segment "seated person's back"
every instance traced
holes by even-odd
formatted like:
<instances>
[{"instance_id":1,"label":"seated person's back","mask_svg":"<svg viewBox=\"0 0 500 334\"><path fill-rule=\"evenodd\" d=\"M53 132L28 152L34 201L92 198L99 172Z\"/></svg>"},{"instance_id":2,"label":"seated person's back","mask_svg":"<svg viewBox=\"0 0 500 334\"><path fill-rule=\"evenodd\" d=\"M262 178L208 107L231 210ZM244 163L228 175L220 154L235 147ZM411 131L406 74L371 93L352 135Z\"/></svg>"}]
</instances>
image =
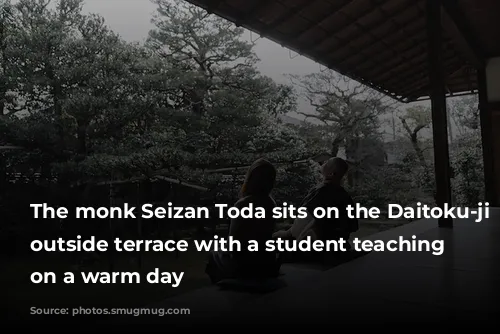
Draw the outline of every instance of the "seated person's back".
<instances>
[{"instance_id":1,"label":"seated person's back","mask_svg":"<svg viewBox=\"0 0 500 334\"><path fill-rule=\"evenodd\" d=\"M213 252L209 257L206 271L213 283L230 278L257 278L276 277L279 273L279 262L275 253L265 251L265 244L267 240L271 240L275 225L272 213L275 203L270 194L274 186L276 175L276 170L273 165L263 159L259 159L252 164L248 171L240 193L240 200L234 205L239 208L249 207L250 203L254 208L261 207L265 209L265 218L236 218L231 220L229 235L232 239L241 243L241 252ZM259 247L257 252L248 251L249 240L255 240Z\"/></svg>"},{"instance_id":2,"label":"seated person's back","mask_svg":"<svg viewBox=\"0 0 500 334\"><path fill-rule=\"evenodd\" d=\"M335 240L341 238L348 239L350 234L358 229L358 223L356 219L352 219L347 216L347 205L355 205L352 199L345 189L341 185L334 183L325 183L314 190L311 194L310 199L305 201L304 205L308 210L308 212L313 213L316 208L320 207L324 208L333 207L337 208L339 212L339 218L331 218L315 219L315 227L317 228L319 238L323 240Z\"/></svg>"},{"instance_id":3,"label":"seated person's back","mask_svg":"<svg viewBox=\"0 0 500 334\"><path fill-rule=\"evenodd\" d=\"M270 196L249 195L239 200L234 206L238 208L248 207L251 203L253 208L262 207L265 211L265 218L235 218L231 222L229 235L235 240L240 242L242 247L241 252L234 252L233 255L238 272L246 276L251 274L260 275L265 275L271 271L275 270L276 262L276 254L274 253L265 251L265 242L271 239L275 226L275 221L272 217L272 211L276 204ZM253 251L248 251L249 240L257 241L259 249L257 252Z\"/></svg>"},{"instance_id":4,"label":"seated person's back","mask_svg":"<svg viewBox=\"0 0 500 334\"><path fill-rule=\"evenodd\" d=\"M339 213L339 217L315 219L314 225L319 239L328 240L348 239L351 233L358 229L358 220L347 216L347 205L354 205L352 198L342 186L342 181L348 170L348 163L341 158L335 157L329 159L322 167L323 182L320 186L316 188L307 196L302 205L306 207L309 213L313 214L315 209L319 207L325 208L334 207L338 209Z\"/></svg>"},{"instance_id":5,"label":"seated person's back","mask_svg":"<svg viewBox=\"0 0 500 334\"><path fill-rule=\"evenodd\" d=\"M347 206L355 204L347 192L341 185L342 180L348 171L348 167L347 162L340 158L335 157L329 159L322 167L323 182L312 190L308 194L301 203L300 207L306 207L308 212L308 217L295 220L293 225L290 229L277 232L273 234L273 238L288 239L294 239L301 240L307 238L326 240L337 240L341 238L347 240L351 233L358 230L358 223L357 219L350 219L347 215ZM340 213L338 218L329 218L318 219L313 217L315 209L320 208L336 207Z\"/></svg>"}]
</instances>

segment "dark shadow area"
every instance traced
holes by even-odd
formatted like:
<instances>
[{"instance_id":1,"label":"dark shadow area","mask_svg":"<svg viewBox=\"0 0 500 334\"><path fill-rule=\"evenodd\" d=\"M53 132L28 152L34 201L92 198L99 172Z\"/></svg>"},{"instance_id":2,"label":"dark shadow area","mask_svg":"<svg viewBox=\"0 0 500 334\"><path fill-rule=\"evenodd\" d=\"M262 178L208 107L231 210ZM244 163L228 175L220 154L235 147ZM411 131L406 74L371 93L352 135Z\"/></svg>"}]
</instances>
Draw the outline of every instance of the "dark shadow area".
<instances>
[{"instance_id":1,"label":"dark shadow area","mask_svg":"<svg viewBox=\"0 0 500 334\"><path fill-rule=\"evenodd\" d=\"M382 1L268 1L152 0L154 11L143 18L132 2L121 1L110 11L102 0L87 4L82 0L0 0L0 278L2 323L39 331L83 331L134 332L206 329L211 325L244 329L245 324L283 331L307 325L308 330L345 323L350 329L375 324L405 324L404 330L419 324L487 324L498 315L500 236L498 158L499 97L489 85L500 77L500 50L498 43L500 7L495 1L386 0ZM489 201L490 216L477 223L474 219L428 219L388 209L391 203L414 210L427 206L485 207ZM363 251L352 247L354 239L386 241L414 237L422 241L444 241L444 254L434 255L429 251ZM348 241L348 249L313 252L262 250L265 242L279 240ZM196 244L231 237L243 242L245 251L195 250ZM252 205L264 208L265 218L232 217L215 204L242 209ZM109 250L66 250L65 241L107 241ZM146 29L137 43L123 31L125 12ZM281 57L281 47L265 39L270 38L309 57ZM114 249L116 239L134 241L142 250ZM134 215L105 215L112 207L137 208ZM345 211L350 204L371 208L352 218ZM38 218L33 203L51 207ZM333 217L312 217L311 212L334 211ZM259 251L247 250L251 240L259 243ZM165 249L186 242L187 250ZM81 207L91 208L77 218L76 213ZM299 207L305 208L305 216L295 217ZM55 213L67 208L67 218ZM83 282L93 274L96 281Z\"/></svg>"}]
</instances>

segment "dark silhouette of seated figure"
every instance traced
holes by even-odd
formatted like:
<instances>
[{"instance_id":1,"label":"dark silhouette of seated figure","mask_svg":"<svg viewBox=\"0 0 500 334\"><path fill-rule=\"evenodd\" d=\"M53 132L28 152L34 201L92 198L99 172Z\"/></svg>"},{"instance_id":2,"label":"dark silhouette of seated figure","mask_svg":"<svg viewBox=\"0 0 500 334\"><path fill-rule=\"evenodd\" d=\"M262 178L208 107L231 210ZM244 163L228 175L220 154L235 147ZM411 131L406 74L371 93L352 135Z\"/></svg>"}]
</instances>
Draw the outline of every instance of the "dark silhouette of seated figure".
<instances>
[{"instance_id":1,"label":"dark silhouette of seated figure","mask_svg":"<svg viewBox=\"0 0 500 334\"><path fill-rule=\"evenodd\" d=\"M291 229L279 231L273 234L274 238L303 240L307 238L314 240L348 240L351 233L358 230L358 223L357 219L347 217L347 205L354 205L352 198L342 186L343 180L348 171L348 166L347 162L340 158L334 157L325 162L322 166L322 170L323 179L322 183L312 189L304 199L301 206L307 208L308 218L304 219L296 219ZM336 207L339 212L339 217L317 219L313 217L313 211L319 207ZM322 258L322 254L316 254L319 256L313 258ZM349 248L350 244L345 244Z\"/></svg>"},{"instance_id":2,"label":"dark silhouette of seated figure","mask_svg":"<svg viewBox=\"0 0 500 334\"><path fill-rule=\"evenodd\" d=\"M214 284L226 279L264 279L278 276L280 267L276 253L265 251L265 242L271 239L276 223L272 216L272 211L276 204L270 194L274 186L276 175L276 171L273 165L264 159L259 159L253 163L248 172L240 193L240 198L234 206L238 208L248 207L251 203L254 208L260 207L265 209L265 218L237 218L231 220L229 236L241 243L241 252L213 252L210 256L206 271ZM249 240L257 241L259 245L259 251L248 251Z\"/></svg>"}]
</instances>

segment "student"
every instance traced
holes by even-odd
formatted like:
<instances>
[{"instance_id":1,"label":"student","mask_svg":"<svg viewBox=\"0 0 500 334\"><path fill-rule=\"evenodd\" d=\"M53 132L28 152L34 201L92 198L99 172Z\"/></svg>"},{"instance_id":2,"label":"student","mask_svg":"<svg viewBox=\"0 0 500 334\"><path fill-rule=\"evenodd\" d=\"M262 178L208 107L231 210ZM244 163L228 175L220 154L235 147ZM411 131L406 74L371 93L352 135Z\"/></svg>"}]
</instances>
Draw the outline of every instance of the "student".
<instances>
[{"instance_id":1,"label":"student","mask_svg":"<svg viewBox=\"0 0 500 334\"><path fill-rule=\"evenodd\" d=\"M276 232L273 236L274 238L302 240L310 236L312 240L338 240L341 238L348 240L351 233L358 230L358 223L357 219L350 219L347 215L347 205L354 205L352 198L342 186L342 181L348 170L348 165L346 161L338 157L334 157L326 161L321 170L323 178L323 182L308 194L301 205L302 207L306 207L308 212L308 217L303 219L296 219L293 225L289 230ZM319 207L337 207L339 210L339 218L323 219L315 219L312 215L314 210Z\"/></svg>"},{"instance_id":2,"label":"student","mask_svg":"<svg viewBox=\"0 0 500 334\"><path fill-rule=\"evenodd\" d=\"M229 236L241 243L241 252L214 252L210 256L206 271L213 283L230 278L257 278L276 277L279 273L279 265L276 253L265 252L265 242L271 239L276 222L272 217L272 211L276 204L270 194L274 186L276 175L276 170L273 165L266 160L260 159L253 163L248 172L240 193L240 198L234 206L238 208L248 207L251 203L254 208L261 207L266 210L266 219L253 219L237 218L231 220ZM254 240L258 242L260 251L256 252L247 251L248 240Z\"/></svg>"}]
</instances>

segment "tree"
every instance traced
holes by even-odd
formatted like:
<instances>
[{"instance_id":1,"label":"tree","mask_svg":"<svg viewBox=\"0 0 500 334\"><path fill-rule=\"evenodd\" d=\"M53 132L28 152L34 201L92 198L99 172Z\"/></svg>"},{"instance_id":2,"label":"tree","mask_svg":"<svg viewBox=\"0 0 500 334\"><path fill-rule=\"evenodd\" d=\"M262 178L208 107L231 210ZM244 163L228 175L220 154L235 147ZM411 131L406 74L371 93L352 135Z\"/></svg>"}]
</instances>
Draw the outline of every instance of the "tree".
<instances>
[{"instance_id":1,"label":"tree","mask_svg":"<svg viewBox=\"0 0 500 334\"><path fill-rule=\"evenodd\" d=\"M297 98L290 86L278 84L258 71L251 45L240 40L242 30L195 7L172 7L167 1L158 1L159 11L155 20L157 27L151 33L146 46L125 43L105 25L104 19L96 15L83 15L79 0L59 0L54 8L49 1L22 0L15 7L15 43L10 44L9 62L13 91L23 110L22 117L9 115L2 130L12 141L29 149L27 158L31 166L43 166L44 176L57 175L58 182L154 176L158 173L220 189L220 177L207 173L207 169L251 164L258 157L265 157L274 162L287 162L311 157L314 153L293 129L278 123L276 116L294 110ZM296 181L285 193L292 193L304 184L309 184L309 175L303 177L296 173Z\"/></svg>"},{"instance_id":2,"label":"tree","mask_svg":"<svg viewBox=\"0 0 500 334\"><path fill-rule=\"evenodd\" d=\"M482 145L480 131L464 134L458 137L455 143L451 148L451 165L455 173L452 183L454 196L458 205L471 207L475 207L480 202L484 201L484 176L482 172L484 170L483 166Z\"/></svg>"},{"instance_id":3,"label":"tree","mask_svg":"<svg viewBox=\"0 0 500 334\"><path fill-rule=\"evenodd\" d=\"M476 94L471 96L461 97L448 100L448 111L460 135L463 135L479 129L480 125L479 111L478 104L478 97Z\"/></svg>"},{"instance_id":4,"label":"tree","mask_svg":"<svg viewBox=\"0 0 500 334\"><path fill-rule=\"evenodd\" d=\"M55 162L65 163L75 159L80 162L93 153L111 152L112 141L124 141L125 137L145 130L139 123L156 112L158 94L150 88L157 84L152 74L162 69L143 48L123 42L119 37L107 28L103 19L96 15L82 15L81 0L60 0L52 10L49 6L51 1L25 0L19 2L15 8L16 30L15 43L12 47L10 62L12 89L18 100L22 101L23 117L10 117L8 126L3 127L5 135L17 143L41 153L37 157L42 165L47 166ZM149 124L153 124L156 119L149 119Z\"/></svg>"},{"instance_id":5,"label":"tree","mask_svg":"<svg viewBox=\"0 0 500 334\"><path fill-rule=\"evenodd\" d=\"M13 13L14 9L9 0L0 0L0 117L9 112L8 111L14 107L12 103L9 107L9 103L14 102L11 94L12 86L12 82L11 80L12 76L10 72L11 52L12 37L13 37L15 26L13 23L14 17Z\"/></svg>"},{"instance_id":6,"label":"tree","mask_svg":"<svg viewBox=\"0 0 500 334\"><path fill-rule=\"evenodd\" d=\"M159 7L153 21L156 27L150 32L147 46L169 64L169 70L164 75L164 80L168 81L179 80L179 88L171 93L169 106L186 119L182 127L186 139L181 145L184 151L200 156L211 154L213 163L206 162L211 167L219 166L222 161L218 158L231 153L235 158L234 162L246 159L235 157L240 153L248 153L248 159L256 154L251 142L264 130L268 131L270 127L264 125L270 122L274 124L272 118L278 114L294 110L296 103L292 90L289 86L276 84L273 80L260 74L255 66L257 59L252 49L253 45L241 40L242 30L226 20L208 13L200 8L181 1L154 0ZM271 153L268 149L260 148L259 152Z\"/></svg>"},{"instance_id":7,"label":"tree","mask_svg":"<svg viewBox=\"0 0 500 334\"><path fill-rule=\"evenodd\" d=\"M329 151L332 156L337 156L342 146L345 150L346 158L354 165L348 178L351 187L363 178L363 174L368 175L369 170L386 164L386 156L380 130L380 116L391 110L391 106L382 101L382 95L367 87L333 71L328 71L302 76L291 76L292 82L296 83L301 90L303 95L315 110L314 114L301 112L307 119L312 118L322 123L321 127L317 127L318 131L325 134L325 138L329 138Z\"/></svg>"},{"instance_id":8,"label":"tree","mask_svg":"<svg viewBox=\"0 0 500 334\"><path fill-rule=\"evenodd\" d=\"M231 85L238 87L235 74L255 65L257 58L252 50L252 45L241 40L243 29L236 27L228 21L213 15L200 8L179 0L152 0L157 6L157 12L152 21L156 28L150 31L147 44L174 67L184 72L184 84L178 98L182 101L184 105L189 106L194 114L203 114L210 99L209 93L217 89L219 85Z\"/></svg>"},{"instance_id":9,"label":"tree","mask_svg":"<svg viewBox=\"0 0 500 334\"><path fill-rule=\"evenodd\" d=\"M419 134L424 130L429 128L431 124L431 112L428 107L418 106L407 108L403 114L399 116L404 131L406 136L410 141L420 164L423 168L428 169L428 164L425 157L425 149L422 143L419 138Z\"/></svg>"},{"instance_id":10,"label":"tree","mask_svg":"<svg viewBox=\"0 0 500 334\"><path fill-rule=\"evenodd\" d=\"M475 206L484 199L484 194L483 155L481 142L480 119L478 104L478 95L456 98L449 101L448 105L449 113L453 120L458 131L458 135L454 140L450 148L451 163L455 176L452 182L454 196L458 205L469 206Z\"/></svg>"},{"instance_id":11,"label":"tree","mask_svg":"<svg viewBox=\"0 0 500 334\"><path fill-rule=\"evenodd\" d=\"M332 71L328 71L302 76L291 76L292 80L302 89L302 94L315 109L316 114L302 113L307 118L317 119L325 125L333 135L330 151L334 157L338 154L340 146L345 146L347 151L351 151L355 155L361 139L379 134L379 116L389 111L390 107L382 102L382 96L366 86L353 81ZM353 160L360 160L354 155Z\"/></svg>"}]
</instances>

